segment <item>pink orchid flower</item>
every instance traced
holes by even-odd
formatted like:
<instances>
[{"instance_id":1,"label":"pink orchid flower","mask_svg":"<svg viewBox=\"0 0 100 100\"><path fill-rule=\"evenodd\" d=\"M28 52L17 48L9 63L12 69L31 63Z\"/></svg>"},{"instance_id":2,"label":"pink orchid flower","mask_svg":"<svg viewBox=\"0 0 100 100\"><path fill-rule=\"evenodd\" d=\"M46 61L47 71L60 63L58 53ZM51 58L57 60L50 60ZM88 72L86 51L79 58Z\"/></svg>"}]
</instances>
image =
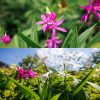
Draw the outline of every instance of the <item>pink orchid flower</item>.
<instances>
[{"instance_id":1,"label":"pink orchid flower","mask_svg":"<svg viewBox=\"0 0 100 100\"><path fill-rule=\"evenodd\" d=\"M62 41L63 40L58 40L58 38L56 37L52 37L52 38L47 40L47 47L50 48L57 48Z\"/></svg>"},{"instance_id":2,"label":"pink orchid flower","mask_svg":"<svg viewBox=\"0 0 100 100\"><path fill-rule=\"evenodd\" d=\"M100 21L100 0L94 0L94 2L93 13L97 16L99 23Z\"/></svg>"},{"instance_id":3,"label":"pink orchid flower","mask_svg":"<svg viewBox=\"0 0 100 100\"><path fill-rule=\"evenodd\" d=\"M57 30L63 32L67 32L67 30L61 27L59 27L64 21L64 19L60 20L58 22L54 22L52 26L52 35L55 36L57 32L56 33Z\"/></svg>"},{"instance_id":4,"label":"pink orchid flower","mask_svg":"<svg viewBox=\"0 0 100 100\"><path fill-rule=\"evenodd\" d=\"M22 78L24 75L24 71L22 69L18 68L17 69L18 73L17 78Z\"/></svg>"},{"instance_id":5,"label":"pink orchid flower","mask_svg":"<svg viewBox=\"0 0 100 100\"><path fill-rule=\"evenodd\" d=\"M32 69L29 69L28 72L27 72L29 77L32 78L36 77L38 75L35 71L34 73Z\"/></svg>"},{"instance_id":6,"label":"pink orchid flower","mask_svg":"<svg viewBox=\"0 0 100 100\"><path fill-rule=\"evenodd\" d=\"M4 36L3 35L0 39L0 42L2 42L6 44L10 43L11 39L10 36L5 33Z\"/></svg>"},{"instance_id":7,"label":"pink orchid flower","mask_svg":"<svg viewBox=\"0 0 100 100\"><path fill-rule=\"evenodd\" d=\"M89 16L91 12L95 14L98 18L99 23L100 21L100 0L94 0L94 2L91 1L93 0L89 0L89 6L81 6L81 8L85 9L87 13L81 17L81 20L82 22L86 22L87 21Z\"/></svg>"},{"instance_id":8,"label":"pink orchid flower","mask_svg":"<svg viewBox=\"0 0 100 100\"><path fill-rule=\"evenodd\" d=\"M35 71L34 73L32 69L25 69L17 68L18 74L17 73L17 78L21 79L20 78L26 79L24 78L33 78L37 76L38 75Z\"/></svg>"},{"instance_id":9,"label":"pink orchid flower","mask_svg":"<svg viewBox=\"0 0 100 100\"><path fill-rule=\"evenodd\" d=\"M63 28L59 27L59 25L61 25L63 23L64 20L63 19L59 21L58 22L56 21L56 14L54 12L52 12L50 14L44 14L44 15L41 15L42 21L36 22L37 26L38 24L42 24L43 25L43 31L45 32L45 31L47 31L47 30L53 30L53 33L57 33L54 31L59 30L63 32L67 32L67 30ZM54 29L54 30L53 29Z\"/></svg>"},{"instance_id":10,"label":"pink orchid flower","mask_svg":"<svg viewBox=\"0 0 100 100\"><path fill-rule=\"evenodd\" d=\"M36 22L37 26L38 24L42 24L43 26L43 30L44 32L48 30L50 30L50 25L51 27L54 21L55 23L56 18L56 15L53 11L52 13L48 14L41 15L42 21Z\"/></svg>"}]
</instances>

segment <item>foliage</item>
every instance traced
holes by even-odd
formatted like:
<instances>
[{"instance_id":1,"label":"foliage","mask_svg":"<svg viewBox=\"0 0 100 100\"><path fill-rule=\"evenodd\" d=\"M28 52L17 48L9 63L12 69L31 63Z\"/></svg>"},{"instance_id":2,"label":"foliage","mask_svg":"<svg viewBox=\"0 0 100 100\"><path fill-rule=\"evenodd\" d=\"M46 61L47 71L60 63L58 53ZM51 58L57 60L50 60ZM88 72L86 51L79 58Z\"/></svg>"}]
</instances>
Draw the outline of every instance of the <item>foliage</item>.
<instances>
[{"instance_id":1,"label":"foliage","mask_svg":"<svg viewBox=\"0 0 100 100\"><path fill-rule=\"evenodd\" d=\"M100 88L100 82L99 84L100 79L99 74L100 70L99 69L97 73L96 69L100 66L100 64L97 64L92 70L88 70L75 72L71 71L67 71L61 75L59 72L55 72L50 74L49 73L45 80L42 78L45 78L41 76L44 74L39 73L39 76L34 78L35 79L28 79L30 78L24 79L20 79L20 80L16 78L16 71L15 69L11 69L3 68L1 72L0 70L0 94L1 98L0 99L2 100L2 98L5 99L9 100L10 99L17 100L15 99L26 100L24 99L31 100L65 100L63 99L70 100L80 100L80 99L84 100L88 100L89 97L90 99L91 100L99 100L100 98L100 94L99 96L100 91L97 88L97 87ZM84 78L83 74L87 74ZM6 74L5 75L5 71L6 73L8 72L9 74ZM9 72L9 70L10 70L10 73ZM93 76L96 75L95 77Z\"/></svg>"},{"instance_id":2,"label":"foliage","mask_svg":"<svg viewBox=\"0 0 100 100\"><path fill-rule=\"evenodd\" d=\"M6 32L11 35L12 41L8 44L0 43L0 47L7 47L27 48L25 47L38 48L45 47L46 41L48 36L46 35L49 33L44 34L41 30L41 27L37 27L35 24L36 21L40 20L40 15L46 12L45 8L48 6L48 8L52 11L56 12L58 20L62 18L66 19L65 20L64 24L62 26L67 29L68 29L69 32L67 33L59 33L58 37L60 37L63 41L59 47L68 48L81 48L86 47L84 48L93 47L100 47L100 37L99 22L98 24L93 17L91 21L90 19L86 24L81 23L80 21L80 17L82 14L83 13L80 7L82 5L87 4L87 0L81 1L83 0L51 0L47 2L45 1L47 0L37 0L39 1L33 0L28 0L30 1L22 0L14 0L16 1L8 0L1 0L0 5L0 13L1 11L0 18L0 25L1 23L0 31L0 35L1 35L5 32ZM47 8L47 12L49 11ZM42 9L39 9L40 8Z\"/></svg>"},{"instance_id":3,"label":"foliage","mask_svg":"<svg viewBox=\"0 0 100 100\"><path fill-rule=\"evenodd\" d=\"M96 64L100 62L100 51L96 50L98 51L93 52L92 55L92 62Z\"/></svg>"}]
</instances>

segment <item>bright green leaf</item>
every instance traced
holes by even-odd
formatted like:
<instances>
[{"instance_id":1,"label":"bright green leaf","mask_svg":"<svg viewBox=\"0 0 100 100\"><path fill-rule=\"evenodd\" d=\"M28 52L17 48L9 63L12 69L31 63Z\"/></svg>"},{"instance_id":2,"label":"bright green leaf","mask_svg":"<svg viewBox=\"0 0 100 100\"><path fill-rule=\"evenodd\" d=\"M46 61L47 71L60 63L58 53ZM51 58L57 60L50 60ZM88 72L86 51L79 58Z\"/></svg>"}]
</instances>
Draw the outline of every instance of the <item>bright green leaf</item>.
<instances>
[{"instance_id":1,"label":"bright green leaf","mask_svg":"<svg viewBox=\"0 0 100 100\"><path fill-rule=\"evenodd\" d=\"M94 73L97 68L100 67L100 63L96 65L86 77L76 86L72 94L74 96L80 91L85 84L91 77Z\"/></svg>"},{"instance_id":2,"label":"bright green leaf","mask_svg":"<svg viewBox=\"0 0 100 100\"><path fill-rule=\"evenodd\" d=\"M22 41L23 39L26 43L28 47L35 48L41 48L41 46L37 43L34 41L33 41L29 38L22 34L18 34L18 36L22 38Z\"/></svg>"}]
</instances>

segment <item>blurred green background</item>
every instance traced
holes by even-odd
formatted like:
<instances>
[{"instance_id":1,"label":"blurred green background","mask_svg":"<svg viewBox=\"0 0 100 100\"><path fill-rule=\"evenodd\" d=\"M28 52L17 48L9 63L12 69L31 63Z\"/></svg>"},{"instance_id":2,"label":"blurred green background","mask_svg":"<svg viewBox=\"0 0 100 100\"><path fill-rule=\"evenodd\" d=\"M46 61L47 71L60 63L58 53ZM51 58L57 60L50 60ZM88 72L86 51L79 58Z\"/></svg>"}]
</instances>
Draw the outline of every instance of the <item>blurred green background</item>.
<instances>
[{"instance_id":1,"label":"blurred green background","mask_svg":"<svg viewBox=\"0 0 100 100\"><path fill-rule=\"evenodd\" d=\"M1 43L0 46L1 47L23 47L34 47L32 48L40 47L44 47L45 43L46 43L47 35L43 33L41 25L36 26L35 23L36 21L40 21L41 19L41 14L47 13L46 12L46 5L50 10L51 12L55 12L57 15L57 20L59 20L63 18L65 19L64 23L60 26L68 30L68 32L67 33L57 32L61 34L56 35L61 38L60 39L64 40L60 46L59 47L71 48L75 47L79 48L80 47L96 47L94 48L100 47L100 23L98 23L98 21L97 17L93 14L91 13L89 17L87 22L85 23L80 22L80 18L85 14L85 11L82 9L81 8L82 5L88 5L88 0L0 0L0 36L6 32L6 33L10 35L10 36L13 40L12 41L9 45L6 45ZM18 36L21 34L19 33L26 36ZM19 37L21 38L19 41ZM77 35L78 32L78 37ZM32 42L27 42L30 41ZM28 36L28 40L27 38ZM77 43L76 41L77 39Z\"/></svg>"},{"instance_id":2,"label":"blurred green background","mask_svg":"<svg viewBox=\"0 0 100 100\"><path fill-rule=\"evenodd\" d=\"M80 22L80 17L83 10L81 9L80 8L81 4L82 5L88 4L87 3L88 0L0 0L0 31L3 31L1 32L0 33L2 33L6 32L10 34L14 34L15 33L19 31L17 30L22 30L27 29L31 26L33 18L34 20L34 17L37 21L40 20L40 15L44 13L45 13L45 7L47 6L49 7L51 11L55 11L57 14L59 19L64 17L65 19L65 25L63 25L67 28L70 28L73 23L77 23L77 26Z\"/></svg>"}]
</instances>

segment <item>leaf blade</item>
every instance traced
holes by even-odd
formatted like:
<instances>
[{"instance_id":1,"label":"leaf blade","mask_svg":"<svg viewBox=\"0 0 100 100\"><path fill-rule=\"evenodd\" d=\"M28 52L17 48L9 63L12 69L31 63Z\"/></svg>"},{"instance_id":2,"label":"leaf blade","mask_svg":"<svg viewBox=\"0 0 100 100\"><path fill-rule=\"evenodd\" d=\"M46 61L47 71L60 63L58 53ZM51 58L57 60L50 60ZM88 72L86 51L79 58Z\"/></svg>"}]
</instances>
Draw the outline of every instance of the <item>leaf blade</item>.
<instances>
[{"instance_id":1,"label":"leaf blade","mask_svg":"<svg viewBox=\"0 0 100 100\"><path fill-rule=\"evenodd\" d=\"M28 46L28 47L37 48L41 48L41 46L37 43L34 41L33 41L29 38L22 34L18 34L18 36L22 38L26 43Z\"/></svg>"}]
</instances>

